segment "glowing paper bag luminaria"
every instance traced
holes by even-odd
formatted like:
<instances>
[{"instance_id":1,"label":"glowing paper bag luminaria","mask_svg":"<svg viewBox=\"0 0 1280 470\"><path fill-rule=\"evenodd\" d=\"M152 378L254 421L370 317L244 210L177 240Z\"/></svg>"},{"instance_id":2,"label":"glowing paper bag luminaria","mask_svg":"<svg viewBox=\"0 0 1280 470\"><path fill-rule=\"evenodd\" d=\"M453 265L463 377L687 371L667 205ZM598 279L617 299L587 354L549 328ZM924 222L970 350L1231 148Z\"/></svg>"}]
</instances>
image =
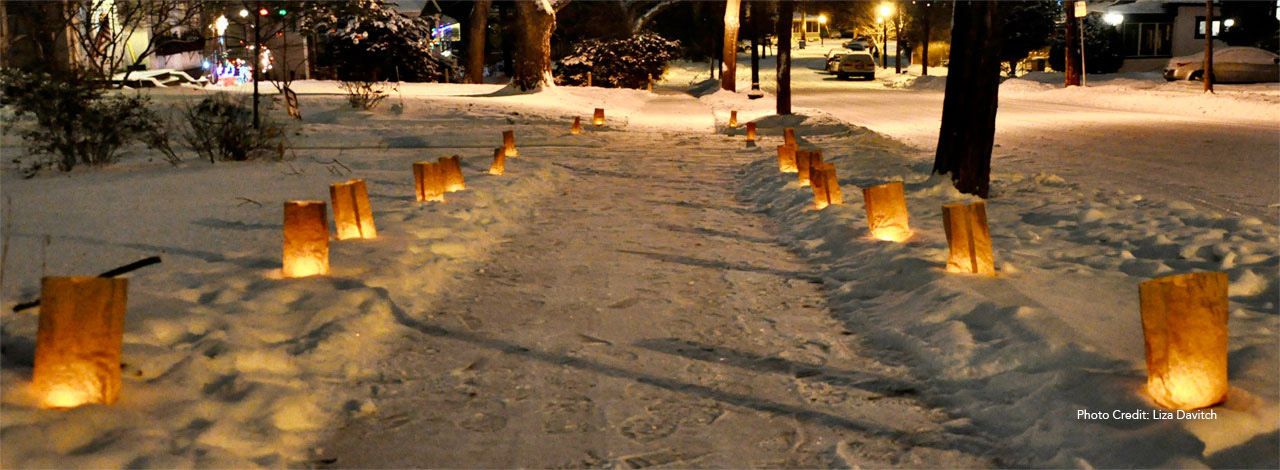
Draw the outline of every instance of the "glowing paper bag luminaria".
<instances>
[{"instance_id":1,"label":"glowing paper bag luminaria","mask_svg":"<svg viewBox=\"0 0 1280 470\"><path fill-rule=\"evenodd\" d=\"M1225 400L1229 391L1227 362L1228 348L1228 275L1222 272L1201 272L1162 277L1141 283L1139 287L1142 323L1148 372L1147 392L1158 405L1171 409L1188 410L1210 406Z\"/></svg>"},{"instance_id":2,"label":"glowing paper bag luminaria","mask_svg":"<svg viewBox=\"0 0 1280 470\"><path fill-rule=\"evenodd\" d=\"M114 404L119 397L121 386L121 358L128 280L123 278L81 277L44 277L42 281L42 290L32 382L32 387L43 408L67 408L88 404Z\"/></svg>"}]
</instances>

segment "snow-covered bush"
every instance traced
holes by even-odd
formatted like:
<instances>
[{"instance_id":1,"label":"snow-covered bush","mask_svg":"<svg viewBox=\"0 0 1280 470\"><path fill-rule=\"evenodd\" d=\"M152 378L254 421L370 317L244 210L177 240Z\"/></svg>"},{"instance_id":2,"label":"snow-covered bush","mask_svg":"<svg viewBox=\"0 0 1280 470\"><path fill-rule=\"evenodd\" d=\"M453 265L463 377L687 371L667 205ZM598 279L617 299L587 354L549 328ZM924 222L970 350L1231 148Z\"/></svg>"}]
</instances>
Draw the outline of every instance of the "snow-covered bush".
<instances>
[{"instance_id":1,"label":"snow-covered bush","mask_svg":"<svg viewBox=\"0 0 1280 470\"><path fill-rule=\"evenodd\" d=\"M78 164L107 165L117 161L123 149L130 144L144 144L160 150L172 159L164 123L149 107L149 97L119 93L107 94L99 85L83 79L72 77L57 79L46 73L26 73L12 68L0 72L0 105L11 108L15 117L32 115L36 125L20 132L33 155L50 156L48 160L28 162L25 170L31 174L48 165L56 166L60 171L70 171Z\"/></svg>"},{"instance_id":2,"label":"snow-covered bush","mask_svg":"<svg viewBox=\"0 0 1280 470\"><path fill-rule=\"evenodd\" d=\"M253 128L253 114L252 105L244 102L248 97L236 98L220 93L205 98L196 104L187 106L184 113L187 125L183 135L184 141L202 158L211 161L240 161L268 157L283 158L284 132L282 127L262 115L259 129Z\"/></svg>"},{"instance_id":3,"label":"snow-covered bush","mask_svg":"<svg viewBox=\"0 0 1280 470\"><path fill-rule=\"evenodd\" d=\"M646 32L624 39L604 41L598 40L589 40L576 45L573 53L561 59L556 74L557 83L568 85L586 85L587 72L592 72L592 86L627 88L641 88L646 86L650 77L657 78L662 74L668 61L674 59L680 51L680 41L668 40L657 34Z\"/></svg>"},{"instance_id":4,"label":"snow-covered bush","mask_svg":"<svg viewBox=\"0 0 1280 470\"><path fill-rule=\"evenodd\" d=\"M357 14L337 19L324 38L324 43L330 53L326 55L330 62L322 65L331 68L337 79L345 81L373 81L396 80L413 82L458 80L460 75L456 62L432 49L432 29L425 19L408 17L378 1L367 1Z\"/></svg>"}]
</instances>

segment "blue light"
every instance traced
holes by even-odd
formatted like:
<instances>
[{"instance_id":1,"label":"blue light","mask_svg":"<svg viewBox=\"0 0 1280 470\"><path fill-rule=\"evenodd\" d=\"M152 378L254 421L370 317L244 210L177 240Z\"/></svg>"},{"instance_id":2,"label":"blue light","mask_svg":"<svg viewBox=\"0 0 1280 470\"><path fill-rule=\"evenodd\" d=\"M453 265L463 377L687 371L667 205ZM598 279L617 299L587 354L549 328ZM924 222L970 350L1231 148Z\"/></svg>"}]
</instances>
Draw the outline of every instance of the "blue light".
<instances>
[{"instance_id":1,"label":"blue light","mask_svg":"<svg viewBox=\"0 0 1280 470\"><path fill-rule=\"evenodd\" d=\"M202 61L202 67L205 69L209 69L211 66L210 62L206 59L207 60Z\"/></svg>"}]
</instances>

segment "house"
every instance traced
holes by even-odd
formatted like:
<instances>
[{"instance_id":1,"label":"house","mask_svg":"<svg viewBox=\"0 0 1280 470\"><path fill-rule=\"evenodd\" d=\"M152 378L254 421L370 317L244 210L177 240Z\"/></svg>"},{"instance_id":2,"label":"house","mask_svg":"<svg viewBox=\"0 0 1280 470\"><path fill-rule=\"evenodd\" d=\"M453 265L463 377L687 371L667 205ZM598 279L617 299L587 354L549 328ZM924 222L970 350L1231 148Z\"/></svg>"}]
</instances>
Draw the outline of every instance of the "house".
<instances>
[{"instance_id":1,"label":"house","mask_svg":"<svg viewBox=\"0 0 1280 470\"><path fill-rule=\"evenodd\" d=\"M1193 54L1204 50L1205 14L1205 2L1192 0L1108 0L1089 2L1089 12L1099 15L1120 29L1125 61L1118 72L1138 72L1162 70L1170 57ZM1276 16L1276 2L1220 2L1215 3L1212 29L1214 48L1230 45L1217 37L1221 34L1251 28L1255 30L1273 23Z\"/></svg>"}]
</instances>

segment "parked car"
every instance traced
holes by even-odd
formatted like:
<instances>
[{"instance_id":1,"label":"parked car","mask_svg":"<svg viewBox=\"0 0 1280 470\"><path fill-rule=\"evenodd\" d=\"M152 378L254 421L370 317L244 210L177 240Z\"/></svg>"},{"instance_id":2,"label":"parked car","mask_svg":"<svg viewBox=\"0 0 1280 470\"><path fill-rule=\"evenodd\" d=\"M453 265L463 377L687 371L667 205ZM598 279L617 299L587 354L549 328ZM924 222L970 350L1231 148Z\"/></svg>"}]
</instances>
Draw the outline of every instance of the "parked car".
<instances>
[{"instance_id":1,"label":"parked car","mask_svg":"<svg viewBox=\"0 0 1280 470\"><path fill-rule=\"evenodd\" d=\"M840 60L843 55L852 52L850 49L831 49L825 54L826 62L825 71L829 73L836 73L839 66Z\"/></svg>"},{"instance_id":2,"label":"parked car","mask_svg":"<svg viewBox=\"0 0 1280 470\"><path fill-rule=\"evenodd\" d=\"M1280 82L1280 55L1261 49L1250 47L1227 47L1214 50L1213 62L1214 81L1222 83ZM1200 53L1171 58L1164 71L1164 78L1169 81L1178 80L1202 80L1204 72L1204 51Z\"/></svg>"},{"instance_id":3,"label":"parked car","mask_svg":"<svg viewBox=\"0 0 1280 470\"><path fill-rule=\"evenodd\" d=\"M856 75L868 80L874 79L875 75L875 62L871 55L865 51L852 51L841 55L838 68L834 73L841 79Z\"/></svg>"}]
</instances>

